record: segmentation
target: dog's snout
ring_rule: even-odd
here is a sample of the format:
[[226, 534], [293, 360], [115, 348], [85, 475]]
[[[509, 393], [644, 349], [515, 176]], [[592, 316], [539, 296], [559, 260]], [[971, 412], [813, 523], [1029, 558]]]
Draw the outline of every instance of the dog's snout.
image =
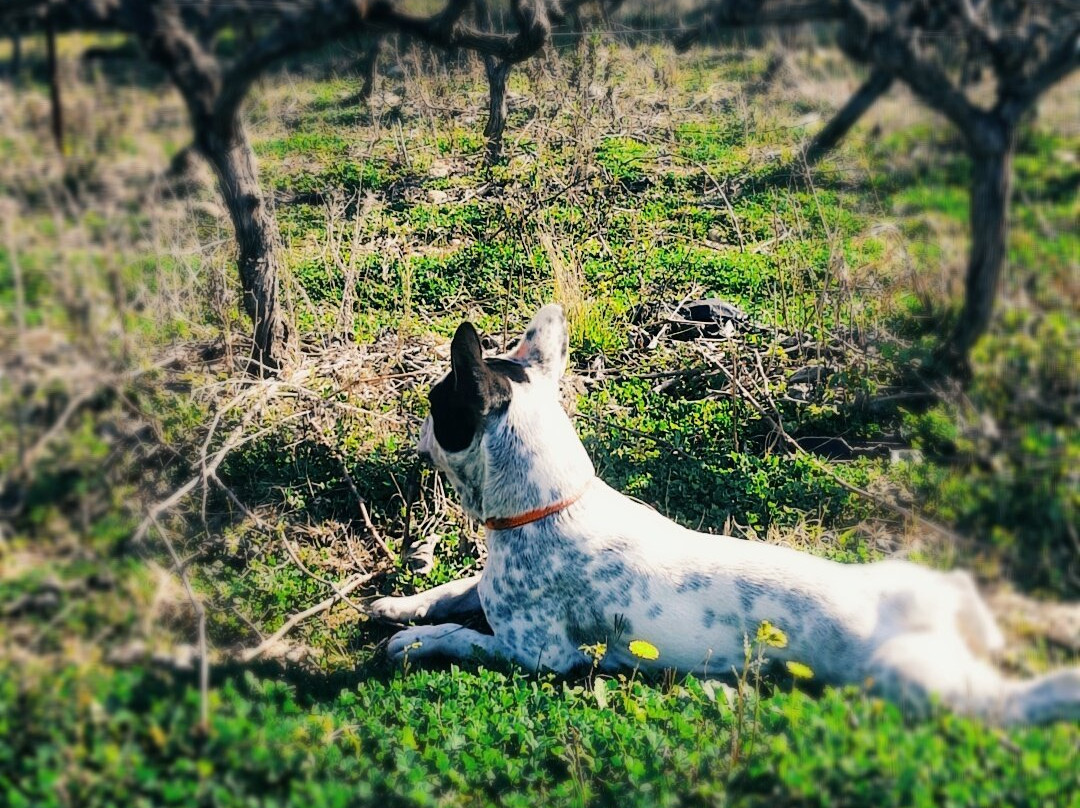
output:
[[431, 466], [435, 465], [432, 451], [434, 443], [434, 433], [432, 420], [429, 415], [421, 426], [419, 438], [416, 445], [416, 452], [417, 456], [422, 463]]

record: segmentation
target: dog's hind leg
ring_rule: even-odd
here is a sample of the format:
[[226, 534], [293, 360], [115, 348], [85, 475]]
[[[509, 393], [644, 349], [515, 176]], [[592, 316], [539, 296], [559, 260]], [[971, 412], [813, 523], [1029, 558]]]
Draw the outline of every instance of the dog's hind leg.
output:
[[387, 648], [387, 654], [392, 660], [401, 661], [407, 658], [413, 660], [435, 657], [441, 657], [453, 659], [469, 659], [477, 653], [491, 657], [504, 655], [502, 647], [495, 636], [481, 633], [457, 624], [447, 623], [433, 626], [414, 626], [399, 632], [390, 638]]
[[946, 573], [947, 579], [962, 593], [957, 614], [958, 628], [973, 651], [980, 656], [996, 657], [1005, 649], [1005, 640], [993, 614], [976, 587], [973, 577], [967, 571], [955, 571]]
[[876, 691], [908, 708], [924, 714], [934, 697], [954, 712], [1004, 724], [1044, 723], [1056, 720], [1080, 720], [1080, 669], [1069, 669], [1029, 680], [1008, 679], [987, 662], [976, 657], [963, 638], [952, 632], [940, 631], [922, 631], [900, 635], [883, 643], [873, 655], [869, 671]]
[[406, 624], [419, 621], [440, 622], [454, 618], [461, 619], [481, 614], [482, 609], [477, 589], [481, 576], [477, 575], [450, 582], [412, 596], [402, 597], [385, 597], [370, 603], [369, 610], [372, 617], [389, 623]]

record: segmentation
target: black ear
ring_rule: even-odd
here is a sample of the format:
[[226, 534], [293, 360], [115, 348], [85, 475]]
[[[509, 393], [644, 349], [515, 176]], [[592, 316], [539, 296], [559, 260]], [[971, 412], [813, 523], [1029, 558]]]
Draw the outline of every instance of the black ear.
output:
[[451, 345], [451, 376], [454, 392], [463, 400], [478, 406], [483, 411], [483, 393], [489, 373], [483, 361], [482, 348], [479, 336], [475, 328], [469, 321], [461, 323], [456, 332]]
[[508, 405], [511, 395], [510, 381], [490, 368], [483, 358], [480, 338], [472, 324], [464, 321], [458, 329], [451, 344], [451, 372], [447, 377], [433, 387], [429, 395], [435, 438], [444, 449], [452, 452], [464, 450], [471, 444], [478, 430], [482, 427], [484, 416]]

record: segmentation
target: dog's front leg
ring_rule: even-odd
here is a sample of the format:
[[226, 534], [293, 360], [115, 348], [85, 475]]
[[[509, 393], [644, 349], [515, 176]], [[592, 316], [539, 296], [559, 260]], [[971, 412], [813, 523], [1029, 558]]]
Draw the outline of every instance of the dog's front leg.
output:
[[454, 618], [460, 619], [481, 613], [482, 609], [477, 589], [481, 576], [475, 575], [435, 587], [412, 596], [402, 597], [387, 597], [374, 601], [369, 607], [372, 617], [389, 623], [404, 624], [420, 621], [438, 622]]
[[405, 659], [416, 660], [431, 657], [441, 657], [466, 660], [478, 652], [489, 657], [494, 657], [504, 653], [495, 636], [481, 633], [457, 624], [447, 623], [433, 626], [414, 626], [399, 632], [390, 639], [387, 649], [388, 656], [395, 661], [401, 661]]

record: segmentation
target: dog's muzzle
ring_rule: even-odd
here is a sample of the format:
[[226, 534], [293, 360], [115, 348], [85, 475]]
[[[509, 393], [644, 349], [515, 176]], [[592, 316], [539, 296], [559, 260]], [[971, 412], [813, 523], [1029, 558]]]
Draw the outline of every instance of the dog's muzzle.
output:
[[434, 439], [434, 434], [432, 420], [430, 416], [425, 420], [421, 426], [419, 438], [416, 445], [416, 453], [420, 461], [429, 466], [434, 466], [434, 458], [432, 452], [432, 446]]

